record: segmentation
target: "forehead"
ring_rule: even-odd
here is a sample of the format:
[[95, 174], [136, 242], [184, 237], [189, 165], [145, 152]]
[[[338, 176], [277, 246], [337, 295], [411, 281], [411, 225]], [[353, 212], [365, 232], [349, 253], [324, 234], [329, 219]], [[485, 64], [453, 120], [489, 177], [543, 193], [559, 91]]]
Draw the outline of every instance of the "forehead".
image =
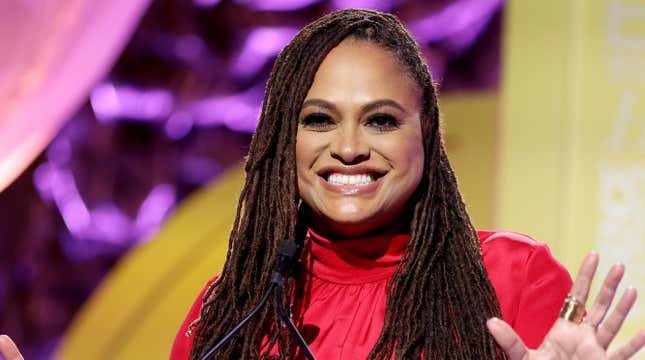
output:
[[405, 106], [411, 107], [418, 106], [420, 101], [420, 91], [415, 81], [411, 79], [409, 73], [392, 53], [374, 44], [361, 40], [347, 39], [331, 50], [324, 59], [316, 72], [313, 83], [308, 92], [307, 98], [318, 98], [337, 103], [365, 102], [377, 99], [389, 98], [400, 102]]

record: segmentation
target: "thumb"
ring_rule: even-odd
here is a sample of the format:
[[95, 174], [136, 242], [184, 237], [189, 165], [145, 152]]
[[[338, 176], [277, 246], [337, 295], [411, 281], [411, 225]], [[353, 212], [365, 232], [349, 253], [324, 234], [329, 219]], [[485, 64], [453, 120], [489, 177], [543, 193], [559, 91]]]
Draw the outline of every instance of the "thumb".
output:
[[521, 360], [528, 354], [528, 350], [524, 343], [510, 326], [505, 322], [497, 318], [490, 318], [486, 324], [489, 331], [506, 354], [510, 360]]
[[0, 335], [0, 353], [5, 360], [24, 360], [17, 347], [13, 341], [6, 335]]

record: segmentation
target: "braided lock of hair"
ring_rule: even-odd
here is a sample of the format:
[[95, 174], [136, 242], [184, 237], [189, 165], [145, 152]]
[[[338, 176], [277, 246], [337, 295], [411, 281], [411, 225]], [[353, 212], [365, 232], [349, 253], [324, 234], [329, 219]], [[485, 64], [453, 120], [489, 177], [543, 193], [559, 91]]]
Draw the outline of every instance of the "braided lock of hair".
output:
[[[373, 43], [392, 53], [410, 78], [422, 89], [422, 128], [424, 136], [425, 163], [421, 183], [409, 202], [410, 239], [400, 263], [388, 284], [386, 312], [382, 331], [368, 358], [373, 360], [418, 358], [457, 359], [495, 359], [505, 357], [484, 325], [488, 318], [501, 315], [496, 296], [486, 273], [477, 236], [466, 211], [442, 141], [437, 98], [431, 76], [414, 39], [395, 16], [370, 10], [345, 9], [331, 13], [304, 27], [278, 56], [268, 81], [258, 126], [252, 140], [246, 163], [246, 179], [241, 193], [222, 274], [205, 293], [190, 358], [195, 360], [205, 353], [257, 303], [268, 285], [277, 244], [283, 238], [295, 238], [299, 214], [296, 174], [295, 147], [299, 112], [318, 67], [330, 50], [347, 38]], [[280, 359], [293, 358], [296, 350], [281, 332], [277, 318], [270, 303], [260, 311], [248, 326], [216, 356], [221, 359], [239, 358], [244, 359], [269, 358], [269, 351], [278, 343]], [[295, 280], [291, 279], [285, 289], [284, 306], [290, 303]]]

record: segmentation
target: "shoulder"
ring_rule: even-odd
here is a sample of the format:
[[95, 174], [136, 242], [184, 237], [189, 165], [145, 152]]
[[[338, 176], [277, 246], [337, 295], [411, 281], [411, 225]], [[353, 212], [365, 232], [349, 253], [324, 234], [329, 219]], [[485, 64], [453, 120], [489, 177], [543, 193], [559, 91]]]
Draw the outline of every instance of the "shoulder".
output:
[[571, 280], [569, 274], [562, 264], [555, 259], [546, 243], [539, 242], [526, 235], [516, 232], [479, 230], [478, 234], [481, 246], [482, 254], [491, 282], [496, 277], [510, 277], [523, 283], [530, 283], [536, 279], [551, 275]]
[[501, 247], [504, 249], [512, 249], [522, 251], [531, 251], [538, 247], [546, 247], [546, 244], [537, 241], [527, 235], [516, 232], [491, 230], [476, 230], [483, 250], [486, 249], [495, 248], [496, 251]]
[[539, 345], [555, 319], [562, 303], [572, 284], [571, 278], [565, 267], [553, 257], [547, 245], [537, 241], [526, 235], [514, 232], [504, 231], [478, 231], [484, 263], [490, 280], [497, 295], [504, 319], [511, 325], [529, 347], [535, 348]]
[[538, 266], [547, 268], [542, 270], [567, 271], [553, 256], [548, 246], [544, 243], [535, 240], [527, 235], [515, 232], [503, 231], [479, 230], [478, 235], [485, 264], [489, 270], [494, 270], [499, 266], [510, 268], [515, 268], [515, 270], [535, 270], [527, 267]]

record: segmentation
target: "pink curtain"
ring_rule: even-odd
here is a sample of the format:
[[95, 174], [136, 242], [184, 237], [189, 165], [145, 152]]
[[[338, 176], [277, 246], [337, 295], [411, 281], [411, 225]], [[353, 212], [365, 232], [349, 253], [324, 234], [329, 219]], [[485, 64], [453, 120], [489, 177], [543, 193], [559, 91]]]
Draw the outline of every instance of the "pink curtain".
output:
[[0, 5], [0, 191], [10, 184], [34, 159], [45, 148], [61, 127], [86, 99], [90, 90], [110, 69], [135, 29], [151, 0], [1, 0]]

